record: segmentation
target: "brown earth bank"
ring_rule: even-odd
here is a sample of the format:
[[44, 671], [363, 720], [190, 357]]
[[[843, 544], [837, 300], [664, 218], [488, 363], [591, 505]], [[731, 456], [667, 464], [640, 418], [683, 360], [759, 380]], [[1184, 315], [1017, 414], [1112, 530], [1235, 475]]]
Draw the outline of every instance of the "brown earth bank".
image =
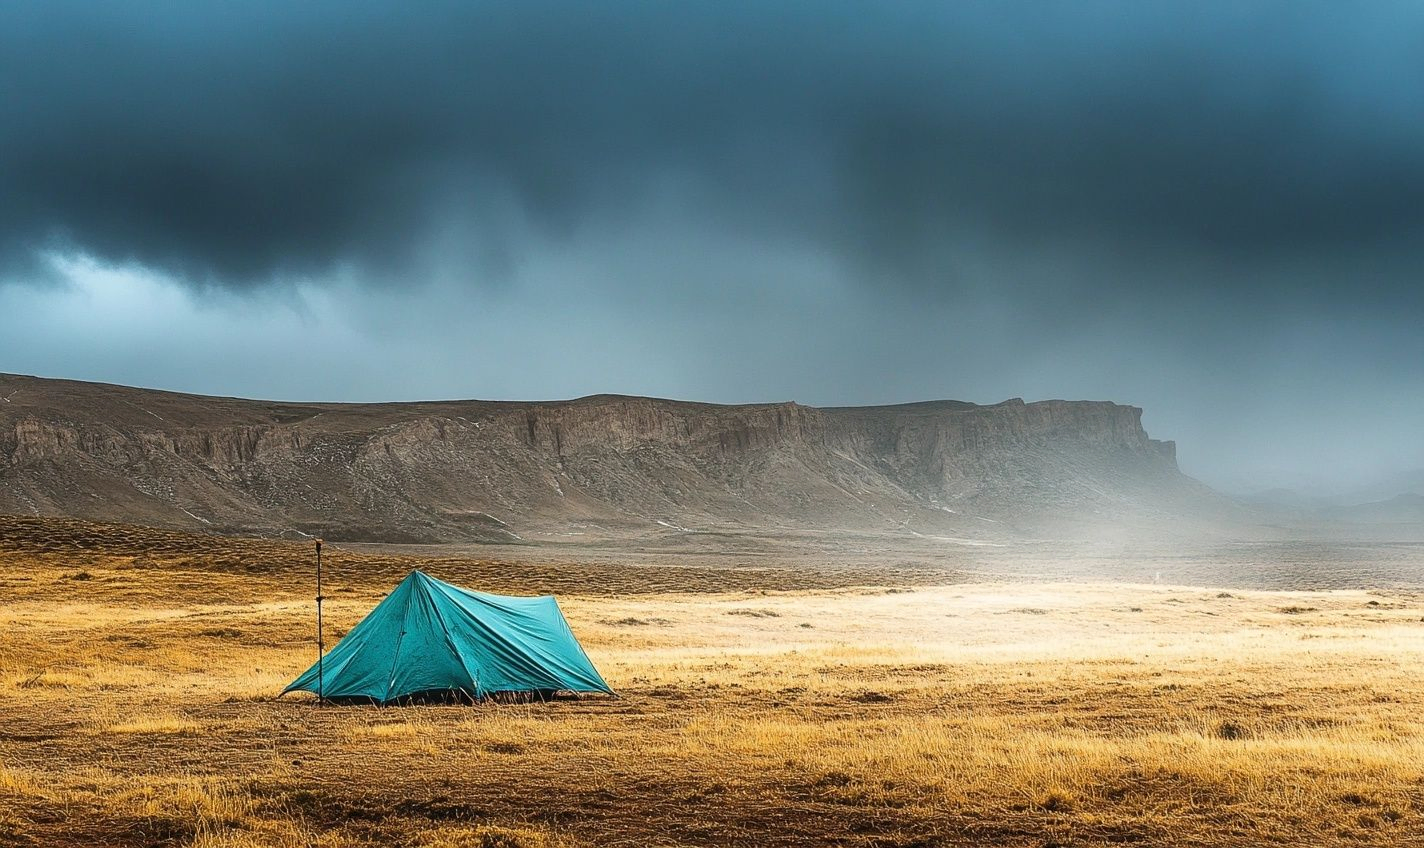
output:
[[330, 548], [328, 639], [347, 631], [411, 567], [479, 589], [521, 593], [557, 591], [573, 630], [620, 697], [475, 707], [325, 708], [275, 694], [313, 659], [310, 545], [81, 522], [5, 518], [0, 534], [0, 844], [20, 846], [543, 848], [607, 845], [1071, 846], [1418, 845], [1424, 832], [1424, 595], [1412, 589], [1252, 590], [995, 577], [929, 569], [829, 564], [644, 561], [515, 560], [444, 553]]
[[837, 531], [945, 535], [982, 539], [1040, 534], [1083, 535], [1107, 524], [1178, 533], [1205, 523], [1242, 519], [1241, 509], [1178, 472], [1172, 443], [1153, 440], [1142, 430], [1140, 409], [1108, 402], [1012, 400], [990, 406], [950, 401], [861, 408], [812, 408], [792, 402], [729, 406], [607, 395], [557, 402], [464, 401], [370, 404], [285, 403], [196, 396], [107, 385], [0, 374], [0, 512], [62, 516], [234, 533], [391, 542], [616, 540], [659, 533]]

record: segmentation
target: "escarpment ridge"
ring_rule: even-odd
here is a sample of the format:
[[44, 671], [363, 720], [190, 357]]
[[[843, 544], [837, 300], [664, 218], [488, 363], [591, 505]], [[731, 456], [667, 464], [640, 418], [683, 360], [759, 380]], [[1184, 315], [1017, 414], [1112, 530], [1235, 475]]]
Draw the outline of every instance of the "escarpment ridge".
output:
[[446, 401], [365, 404], [295, 403], [208, 397], [89, 383], [0, 374], [0, 512], [62, 516], [221, 532], [394, 542], [547, 541], [627, 535], [733, 531], [879, 531], [973, 539], [1052, 522], [1078, 520], [1168, 520], [1192, 510], [1208, 490], [1178, 472], [1173, 444], [1148, 438], [1136, 407], [1097, 401], [1008, 401], [992, 405], [943, 401], [872, 407], [815, 408], [795, 403], [722, 405], [611, 395], [550, 402]]

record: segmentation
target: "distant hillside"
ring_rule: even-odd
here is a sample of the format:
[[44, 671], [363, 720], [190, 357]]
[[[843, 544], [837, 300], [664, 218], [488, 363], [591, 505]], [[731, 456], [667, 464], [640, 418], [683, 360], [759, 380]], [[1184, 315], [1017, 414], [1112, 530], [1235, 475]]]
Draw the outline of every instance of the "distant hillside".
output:
[[1424, 494], [1400, 494], [1386, 500], [1335, 508], [1331, 513], [1332, 517], [1354, 522], [1374, 524], [1424, 524]]
[[598, 396], [559, 402], [460, 401], [380, 404], [284, 403], [209, 397], [0, 374], [0, 512], [85, 518], [224, 532], [381, 541], [594, 540], [633, 533], [836, 529], [983, 538], [1081, 522], [1172, 522], [1222, 504], [1208, 490], [1178, 473], [1172, 443], [1148, 439], [1137, 408], [1105, 402], [1014, 401], [988, 406], [946, 401], [879, 407], [818, 409], [791, 403], [727, 406], [619, 396]]

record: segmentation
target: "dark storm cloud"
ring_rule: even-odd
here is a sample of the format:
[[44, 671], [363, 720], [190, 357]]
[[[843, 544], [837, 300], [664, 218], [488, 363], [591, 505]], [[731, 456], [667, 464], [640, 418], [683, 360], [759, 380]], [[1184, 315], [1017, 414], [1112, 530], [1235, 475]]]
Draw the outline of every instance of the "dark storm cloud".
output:
[[[47, 248], [148, 267], [193, 283], [240, 287], [349, 270], [373, 280], [403, 279], [434, 233], [451, 230], [479, 256], [497, 259], [519, 249], [519, 233], [559, 240], [594, 222], [641, 226], [646, 199], [675, 184], [684, 223], [739, 240], [808, 243], [837, 257], [861, 276], [911, 292], [952, 292], [966, 283], [958, 263], [966, 254], [1087, 257], [1094, 292], [1152, 288], [1144, 271], [1208, 262], [1321, 264], [1367, 253], [1408, 267], [1424, 250], [1424, 9], [1416, 5], [1217, 4], [815, 4], [422, 4], [7, 4], [0, 13], [0, 258], [13, 275]], [[1324, 273], [1221, 278], [1203, 272], [1188, 285], [1197, 290], [1270, 289], [1324, 297], [1359, 291], [1360, 280]], [[1381, 298], [1394, 303], [1415, 290], [1389, 272], [1372, 279]]]
[[[1142, 405], [1152, 435], [1180, 440], [1183, 469], [1225, 486], [1343, 485], [1424, 461], [1424, 7], [1414, 2], [898, 2], [534, 3], [0, 3], [0, 369], [203, 392], [336, 400], [566, 396], [611, 391], [733, 402], [787, 399], [838, 405], [952, 397], [991, 403], [1009, 396], [1101, 398]], [[5, 285], [52, 277], [64, 285]]]

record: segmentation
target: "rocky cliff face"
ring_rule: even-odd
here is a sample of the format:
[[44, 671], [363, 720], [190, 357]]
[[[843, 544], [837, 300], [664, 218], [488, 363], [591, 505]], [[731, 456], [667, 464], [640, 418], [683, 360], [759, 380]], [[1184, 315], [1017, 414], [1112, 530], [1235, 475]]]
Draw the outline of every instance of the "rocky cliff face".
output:
[[1103, 402], [1006, 402], [988, 407], [948, 401], [885, 407], [815, 409], [794, 403], [722, 406], [608, 395], [551, 403], [439, 402], [405, 404], [294, 404], [200, 397], [111, 386], [0, 375], [0, 512], [56, 515], [260, 534], [321, 534], [332, 538], [401, 541], [557, 539], [651, 532], [845, 530], [983, 537], [1042, 520], [1171, 517], [1203, 491], [1177, 471], [1172, 443], [1148, 439], [1136, 408]]

